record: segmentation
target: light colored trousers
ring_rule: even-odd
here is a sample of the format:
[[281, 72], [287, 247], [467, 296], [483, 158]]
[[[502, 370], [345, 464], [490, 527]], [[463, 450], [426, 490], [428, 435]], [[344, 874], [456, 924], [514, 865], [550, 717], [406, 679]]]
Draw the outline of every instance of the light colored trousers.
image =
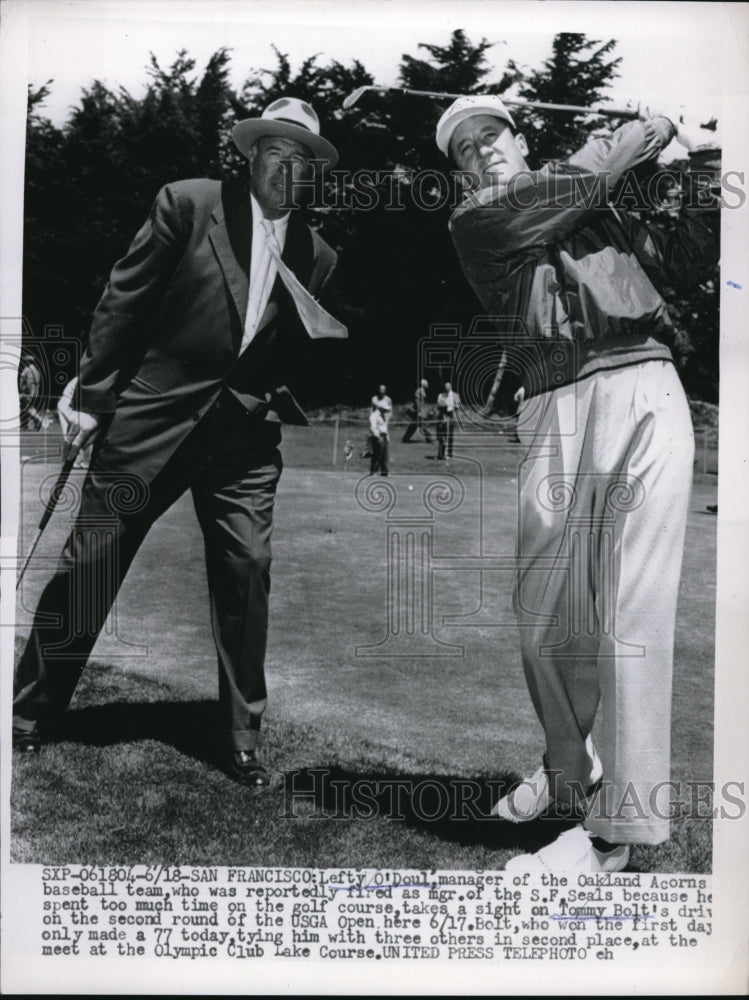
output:
[[672, 363], [650, 361], [592, 375], [578, 382], [527, 400], [520, 412], [518, 434], [529, 449], [521, 469], [518, 544], [518, 576], [515, 601], [525, 675], [534, 707], [547, 737], [546, 762], [557, 800], [568, 801], [589, 785], [591, 761], [585, 747], [600, 703], [602, 736], [597, 747], [603, 764], [603, 781], [584, 822], [587, 829], [613, 843], [660, 843], [669, 837], [670, 719], [675, 614], [694, 455], [694, 440], [687, 401]]

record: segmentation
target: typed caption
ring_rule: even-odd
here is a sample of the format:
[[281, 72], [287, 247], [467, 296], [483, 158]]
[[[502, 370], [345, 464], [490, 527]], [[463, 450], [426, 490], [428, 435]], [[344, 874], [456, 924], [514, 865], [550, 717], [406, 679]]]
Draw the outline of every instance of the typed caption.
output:
[[645, 874], [528, 876], [497, 872], [388, 871], [348, 869], [208, 868], [137, 865], [116, 867], [75, 866], [39, 868], [41, 908], [37, 915], [37, 942], [27, 941], [28, 950], [39, 957], [152, 958], [168, 961], [201, 959], [253, 961], [296, 960], [467, 960], [498, 963], [535, 961], [613, 961], [637, 952], [675, 956], [675, 949], [697, 950], [712, 935], [712, 894], [710, 876]]

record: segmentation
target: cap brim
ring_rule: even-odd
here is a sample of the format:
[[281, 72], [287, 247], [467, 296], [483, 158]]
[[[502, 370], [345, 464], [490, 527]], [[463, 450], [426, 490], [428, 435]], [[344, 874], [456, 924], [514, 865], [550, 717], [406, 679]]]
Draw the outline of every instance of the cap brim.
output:
[[238, 149], [244, 156], [249, 157], [250, 149], [259, 138], [276, 136], [294, 141], [308, 148], [313, 159], [325, 161], [326, 166], [333, 167], [338, 161], [338, 152], [331, 143], [301, 126], [260, 118], [252, 118], [240, 122], [232, 129], [232, 137]]

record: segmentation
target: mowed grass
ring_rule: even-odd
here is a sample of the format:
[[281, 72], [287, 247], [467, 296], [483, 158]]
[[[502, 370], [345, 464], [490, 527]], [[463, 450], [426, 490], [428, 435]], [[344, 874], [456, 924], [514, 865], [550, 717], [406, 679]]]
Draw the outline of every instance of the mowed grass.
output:
[[[38, 757], [13, 759], [11, 858], [20, 862], [210, 864], [500, 869], [510, 854], [539, 847], [564, 828], [556, 821], [517, 827], [486, 818], [499, 790], [536, 768], [543, 743], [522, 676], [510, 600], [515, 530], [518, 450], [508, 441], [463, 449], [448, 467], [435, 461], [429, 444], [393, 445], [391, 485], [399, 503], [390, 515], [418, 519], [432, 534], [434, 636], [418, 649], [379, 645], [388, 637], [387, 576], [388, 514], [364, 510], [355, 497], [366, 466], [355, 454], [346, 466], [330, 467], [330, 434], [323, 441], [316, 428], [288, 433], [276, 515], [270, 640], [267, 667], [269, 704], [263, 731], [262, 755], [274, 773], [270, 792], [256, 796], [224, 776], [213, 732], [216, 680], [200, 534], [187, 496], [153, 528], [125, 583], [107, 634], [99, 641], [60, 732]], [[677, 632], [672, 737], [673, 781], [709, 781], [712, 773], [713, 635], [716, 519], [704, 511], [715, 499], [715, 478], [697, 475], [691, 504]], [[668, 845], [633, 850], [631, 870], [702, 871], [710, 869], [710, 822], [690, 816], [683, 806]], [[70, 513], [54, 516], [19, 596], [19, 646], [28, 629], [29, 615], [69, 527]], [[57, 467], [29, 450], [22, 477], [26, 511], [37, 512], [39, 483]], [[464, 491], [460, 506], [428, 515], [422, 497], [436, 478]], [[498, 567], [486, 573], [450, 569], [451, 557], [490, 555]], [[364, 782], [375, 801], [374, 817], [344, 796], [340, 789]], [[422, 792], [390, 801], [397, 781]], [[314, 797], [291, 797], [291, 780], [298, 791], [317, 789]], [[35, 529], [33, 519], [23, 530], [25, 545]], [[456, 795], [474, 799], [461, 809]]]

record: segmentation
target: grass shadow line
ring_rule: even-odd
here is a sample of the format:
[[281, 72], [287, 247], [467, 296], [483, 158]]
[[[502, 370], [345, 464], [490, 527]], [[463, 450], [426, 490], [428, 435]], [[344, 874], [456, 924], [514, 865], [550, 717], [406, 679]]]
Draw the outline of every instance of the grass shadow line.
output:
[[[567, 819], [552, 814], [524, 824], [514, 824], [490, 815], [495, 801], [519, 780], [521, 776], [505, 771], [492, 778], [482, 775], [469, 778], [437, 772], [413, 772], [387, 768], [359, 770], [337, 764], [322, 764], [318, 767], [305, 766], [282, 772], [283, 802], [280, 817], [290, 819], [312, 812], [321, 819], [368, 822], [375, 817], [405, 824], [448, 842], [463, 846], [482, 846], [495, 849], [519, 847], [530, 852], [540, 849], [573, 824]], [[224, 770], [223, 748], [217, 738], [218, 706], [215, 701], [204, 699], [184, 701], [111, 702], [68, 709], [50, 738], [50, 742], [70, 742], [102, 747], [145, 740], [157, 741], [211, 767]]]
[[302, 805], [308, 816], [314, 807], [314, 814], [336, 820], [361, 820], [365, 822], [375, 818], [404, 823], [445, 841], [463, 846], [482, 846], [491, 848], [516, 847], [520, 842], [525, 850], [534, 851], [555, 839], [560, 833], [574, 825], [569, 819], [550, 815], [522, 824], [515, 824], [490, 815], [496, 800], [519, 780], [519, 776], [505, 773], [496, 778], [481, 776], [469, 778], [433, 772], [408, 773], [401, 770], [356, 771], [336, 765], [318, 768], [301, 768], [286, 773], [284, 790], [287, 815], [295, 815], [295, 804]]

